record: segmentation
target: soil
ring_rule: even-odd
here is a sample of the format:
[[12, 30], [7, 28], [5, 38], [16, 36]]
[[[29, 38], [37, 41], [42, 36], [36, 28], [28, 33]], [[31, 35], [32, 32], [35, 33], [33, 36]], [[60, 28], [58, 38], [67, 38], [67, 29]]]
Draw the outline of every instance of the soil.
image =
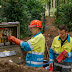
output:
[[4, 60], [5, 61], [0, 61], [0, 72], [48, 72], [48, 70], [44, 70], [46, 69], [40, 67], [40, 68], [29, 67], [23, 64], [19, 65], [18, 64], [9, 62]]
[[[0, 72], [48, 72], [48, 70], [47, 70], [42, 67], [39, 68], [31, 67], [26, 66], [25, 63], [19, 64], [14, 63], [3, 60], [4, 61], [0, 61]], [[52, 43], [54, 37], [58, 35], [57, 29], [58, 31], [57, 27], [53, 24], [53, 21], [56, 19], [52, 17], [53, 18], [46, 17], [46, 25], [45, 29], [46, 29], [44, 34], [43, 34], [45, 37], [46, 42], [45, 46], [45, 50], [44, 59], [47, 60], [48, 60], [48, 52]], [[30, 38], [26, 38], [22, 39], [22, 40], [26, 41], [32, 37], [28, 37]], [[24, 57], [25, 60], [26, 54], [25, 50], [23, 53]], [[71, 35], [72, 35], [72, 33], [68, 33]]]

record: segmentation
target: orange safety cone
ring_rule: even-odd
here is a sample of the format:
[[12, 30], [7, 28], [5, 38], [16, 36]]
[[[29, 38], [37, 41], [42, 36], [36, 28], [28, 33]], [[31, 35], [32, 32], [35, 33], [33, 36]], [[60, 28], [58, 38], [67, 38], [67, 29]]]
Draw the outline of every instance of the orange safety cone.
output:
[[67, 58], [65, 56], [67, 53], [68, 52], [64, 50], [60, 55], [58, 55], [56, 59], [57, 59], [58, 63], [60, 63], [63, 59]]

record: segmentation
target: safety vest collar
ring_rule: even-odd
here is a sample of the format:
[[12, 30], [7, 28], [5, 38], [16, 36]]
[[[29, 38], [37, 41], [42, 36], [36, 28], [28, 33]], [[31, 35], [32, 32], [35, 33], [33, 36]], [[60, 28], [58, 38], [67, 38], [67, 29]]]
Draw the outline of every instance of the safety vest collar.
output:
[[67, 40], [70, 44], [70, 37], [67, 33], [68, 37]]
[[38, 33], [33, 36], [33, 38], [41, 33], [41, 32]]
[[[70, 37], [67, 33], [68, 37], [67, 40], [70, 44]], [[60, 35], [58, 39], [59, 41], [60, 39]]]

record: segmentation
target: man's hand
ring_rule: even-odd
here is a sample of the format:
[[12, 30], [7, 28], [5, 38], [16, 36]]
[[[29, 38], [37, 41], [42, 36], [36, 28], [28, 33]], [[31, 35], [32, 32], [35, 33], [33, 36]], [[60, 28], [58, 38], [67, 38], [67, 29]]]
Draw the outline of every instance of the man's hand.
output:
[[67, 57], [67, 53], [65, 54], [63, 59], [65, 59]]
[[13, 42], [18, 45], [20, 46], [20, 44], [22, 40], [15, 38], [17, 37], [11, 36], [7, 36], [9, 41], [12, 42]]
[[67, 57], [67, 54], [65, 54], [65, 57]]
[[12, 42], [16, 39], [15, 38], [14, 36], [7, 36], [9, 41]]

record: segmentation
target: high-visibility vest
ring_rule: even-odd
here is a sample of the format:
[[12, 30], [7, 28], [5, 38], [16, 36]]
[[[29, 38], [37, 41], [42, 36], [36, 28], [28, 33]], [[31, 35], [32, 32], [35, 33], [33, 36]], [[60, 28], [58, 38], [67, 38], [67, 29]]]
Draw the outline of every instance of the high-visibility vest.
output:
[[59, 36], [56, 36], [53, 41], [52, 44], [52, 45], [49, 51], [49, 58], [50, 62], [53, 62], [54, 58], [55, 60], [56, 58], [61, 52], [65, 50], [65, 51], [69, 52], [67, 54], [66, 60], [65, 58], [65, 62], [72, 62], [72, 39], [68, 34], [68, 38], [67, 39], [62, 46], [61, 48], [61, 40]]
[[[22, 42], [21, 45], [22, 43], [22, 48], [26, 51], [28, 51], [26, 57], [26, 65], [28, 66], [37, 67], [41, 67], [43, 63], [44, 58], [45, 44], [45, 39], [41, 32], [38, 33], [31, 38], [31, 39], [26, 42]], [[26, 46], [26, 47], [25, 48], [25, 46]]]

